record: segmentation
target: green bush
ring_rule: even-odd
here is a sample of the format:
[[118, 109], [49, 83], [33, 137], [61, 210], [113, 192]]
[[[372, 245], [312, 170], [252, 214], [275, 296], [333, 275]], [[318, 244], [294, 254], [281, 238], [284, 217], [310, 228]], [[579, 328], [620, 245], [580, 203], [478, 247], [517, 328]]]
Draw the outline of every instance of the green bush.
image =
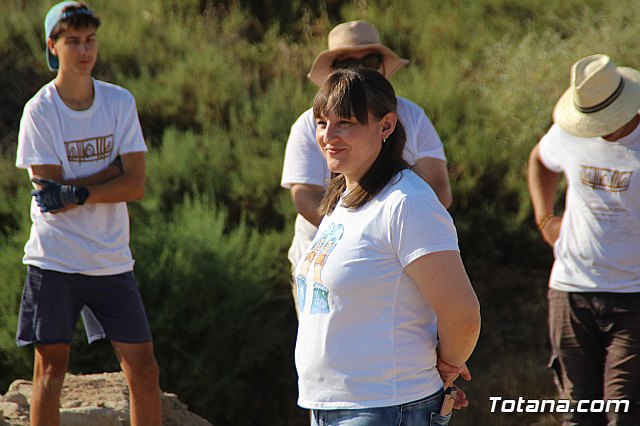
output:
[[133, 224], [138, 229], [132, 245], [137, 259], [136, 269], [151, 322], [158, 359], [161, 366], [163, 388], [176, 392], [196, 410], [219, 424], [249, 425], [258, 424], [263, 416], [278, 417], [291, 403], [285, 400], [273, 401], [273, 391], [290, 392], [292, 388], [292, 377], [281, 373], [286, 368], [290, 368], [292, 340], [295, 334], [295, 318], [287, 282], [287, 266], [282, 260], [289, 240], [280, 233], [260, 233], [241, 223], [228, 233], [226, 211], [207, 198], [194, 200], [187, 198], [173, 213], [147, 212], [144, 219]]
[[[0, 270], [2, 274], [0, 282], [0, 388], [2, 393], [12, 381], [19, 377], [26, 378], [31, 376], [33, 353], [31, 348], [16, 349], [16, 334], [21, 293], [26, 273], [26, 267], [22, 264], [23, 248], [28, 236], [30, 225], [28, 216], [24, 215], [18, 226], [11, 235], [7, 237], [0, 236]], [[28, 203], [21, 203], [26, 207]]]

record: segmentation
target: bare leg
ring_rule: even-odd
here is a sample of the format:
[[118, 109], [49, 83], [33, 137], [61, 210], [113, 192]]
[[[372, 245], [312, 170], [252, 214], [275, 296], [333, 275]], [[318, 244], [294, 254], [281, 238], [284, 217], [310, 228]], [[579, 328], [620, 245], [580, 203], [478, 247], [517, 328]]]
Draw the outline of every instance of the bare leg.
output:
[[161, 426], [162, 419], [159, 382], [159, 368], [153, 353], [153, 344], [149, 342], [137, 344], [131, 344], [111, 341], [123, 371], [127, 379], [130, 392], [130, 418], [132, 426]]
[[35, 347], [35, 353], [33, 383], [33, 390], [31, 403], [30, 420], [32, 426], [58, 426], [60, 421], [59, 412], [60, 396], [67, 368], [69, 356], [70, 348], [69, 344], [37, 344]]

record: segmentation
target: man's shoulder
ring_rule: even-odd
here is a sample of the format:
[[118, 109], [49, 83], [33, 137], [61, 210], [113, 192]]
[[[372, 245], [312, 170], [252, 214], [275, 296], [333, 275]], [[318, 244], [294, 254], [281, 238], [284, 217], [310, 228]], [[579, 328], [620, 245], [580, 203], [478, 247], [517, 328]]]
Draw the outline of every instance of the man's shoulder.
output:
[[570, 136], [570, 134], [563, 130], [557, 123], [553, 123], [546, 133], [546, 136], [548, 136], [556, 138], [565, 138]]
[[419, 105], [412, 101], [402, 97], [397, 96], [398, 103], [397, 104], [397, 112], [400, 117], [405, 125], [420, 125], [425, 119], [428, 120], [425, 110]]
[[403, 109], [414, 112], [424, 112], [424, 110], [421, 106], [414, 102], [406, 98], [400, 96], [396, 96], [398, 103], [398, 110]]
[[429, 185], [413, 171], [409, 169], [406, 169], [401, 171], [395, 176], [392, 179], [381, 193], [381, 201], [382, 199], [393, 204], [398, 204], [404, 200], [427, 196], [434, 192]]
[[580, 137], [573, 135], [569, 133], [563, 129], [556, 123], [554, 123], [542, 138], [541, 140], [547, 144], [552, 143], [557, 143], [565, 145], [568, 145], [573, 143], [577, 143], [584, 147], [585, 145], [585, 141], [594, 139], [596, 138], [588, 138]]
[[297, 118], [296, 122], [300, 121], [304, 121], [308, 122], [310, 121], [314, 121], [313, 111], [312, 107], [299, 114], [301, 115]]
[[40, 113], [44, 113], [50, 110], [54, 107], [54, 95], [53, 91], [55, 88], [51, 82], [45, 85], [26, 103], [24, 108], [25, 112], [28, 111]]
[[315, 119], [313, 113], [313, 108], [309, 108], [302, 113], [296, 120], [292, 125], [292, 131], [298, 130], [299, 131], [308, 130], [310, 129], [315, 131]]
[[112, 83], [105, 82], [100, 80], [95, 80], [96, 85], [104, 96], [111, 100], [116, 101], [120, 101], [129, 102], [134, 101], [133, 95], [129, 90], [125, 88]]

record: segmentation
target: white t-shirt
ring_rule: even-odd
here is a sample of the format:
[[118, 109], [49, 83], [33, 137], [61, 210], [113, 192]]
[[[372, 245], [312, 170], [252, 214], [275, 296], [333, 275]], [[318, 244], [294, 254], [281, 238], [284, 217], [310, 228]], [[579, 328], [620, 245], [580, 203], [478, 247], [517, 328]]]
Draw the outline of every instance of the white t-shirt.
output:
[[[316, 126], [312, 108], [302, 114], [292, 126], [286, 148], [281, 183], [281, 187], [290, 188], [292, 184], [311, 184], [326, 187], [330, 179], [331, 175], [322, 152], [318, 146], [315, 139]], [[434, 127], [422, 108], [410, 101], [401, 97], [397, 97], [398, 103], [397, 112], [405, 130], [407, 138], [403, 156], [410, 165], [414, 166], [419, 158], [429, 157], [446, 160], [443, 145]], [[305, 219], [302, 215], [298, 215], [295, 224], [295, 234], [289, 252], [289, 259], [294, 266], [315, 235], [317, 228]]]
[[456, 231], [452, 219], [428, 184], [413, 172], [406, 169], [393, 179], [391, 184], [366, 205], [356, 210], [338, 206], [331, 214], [323, 218], [315, 238], [299, 261], [295, 271], [295, 280], [298, 290], [299, 325], [295, 356], [299, 380], [299, 405], [306, 408], [319, 409], [366, 408], [402, 404], [428, 396], [443, 386], [436, 368], [436, 316], [417, 286], [404, 271], [404, 267], [423, 255], [444, 250], [458, 250]]
[[[83, 111], [72, 110], [63, 103], [52, 81], [43, 87], [25, 106], [20, 126], [16, 165], [22, 169], [35, 165], [58, 165], [62, 167], [63, 179], [75, 179], [92, 175], [108, 167], [118, 155], [134, 152], [147, 152], [139, 122], [134, 98], [126, 89], [100, 81], [94, 80], [94, 102], [90, 108]], [[24, 263], [44, 269], [68, 273], [80, 273], [88, 275], [111, 275], [131, 271], [134, 263], [129, 247], [129, 220], [126, 202], [82, 205], [60, 214], [41, 213], [36, 203], [33, 199], [31, 209], [32, 229], [25, 250]]]
[[543, 164], [552, 171], [565, 173], [568, 185], [565, 210], [559, 237], [554, 246], [555, 259], [550, 280], [550, 287], [557, 290], [571, 292], [590, 292], [597, 291], [626, 293], [640, 291], [640, 126], [631, 134], [616, 142], [609, 142], [601, 138], [581, 138], [568, 134], [555, 123], [540, 142], [540, 154]]

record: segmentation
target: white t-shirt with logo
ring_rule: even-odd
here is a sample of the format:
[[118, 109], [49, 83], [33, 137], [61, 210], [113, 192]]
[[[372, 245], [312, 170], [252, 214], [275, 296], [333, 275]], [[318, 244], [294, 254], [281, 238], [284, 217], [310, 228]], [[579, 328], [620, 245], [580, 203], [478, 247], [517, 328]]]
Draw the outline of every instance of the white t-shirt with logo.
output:
[[[147, 152], [139, 122], [134, 98], [126, 89], [94, 79], [94, 101], [89, 109], [82, 111], [72, 110], [63, 103], [52, 81], [43, 87], [25, 106], [20, 125], [16, 165], [22, 169], [35, 165], [61, 165], [63, 179], [75, 179], [92, 175], [108, 167], [118, 155], [135, 152]], [[88, 275], [111, 275], [131, 271], [134, 263], [129, 247], [129, 220], [126, 202], [83, 204], [61, 214], [42, 213], [33, 199], [31, 209], [32, 228], [25, 250], [24, 263], [44, 269], [68, 273], [80, 273]]]
[[[289, 188], [294, 184], [311, 184], [326, 187], [330, 179], [331, 175], [322, 152], [315, 141], [316, 124], [313, 115], [313, 110], [309, 109], [302, 114], [292, 126], [286, 148], [281, 183], [282, 187]], [[399, 118], [403, 125], [407, 138], [403, 155], [405, 160], [411, 165], [415, 165], [419, 158], [429, 157], [446, 160], [443, 145], [433, 125], [421, 107], [403, 97], [397, 97], [398, 103], [397, 110]], [[298, 215], [295, 224], [295, 234], [289, 252], [289, 259], [294, 266], [315, 235], [317, 228], [305, 219], [302, 215]]]
[[299, 382], [299, 406], [312, 409], [367, 408], [402, 404], [426, 397], [442, 388], [442, 382], [436, 369], [437, 326], [435, 313], [403, 268], [423, 255], [444, 250], [458, 250], [456, 231], [452, 219], [429, 185], [413, 172], [406, 170], [396, 176], [390, 185], [360, 209], [347, 209], [338, 205], [331, 214], [323, 218], [315, 238], [298, 262], [294, 276], [298, 291], [299, 327], [295, 353]]
[[557, 290], [571, 292], [640, 292], [640, 126], [629, 135], [615, 142], [609, 142], [601, 138], [579, 138], [564, 131], [555, 123], [540, 142], [540, 154], [543, 164], [552, 171], [565, 173], [568, 185], [565, 210], [559, 237], [554, 246], [555, 259], [550, 280], [550, 287]]

